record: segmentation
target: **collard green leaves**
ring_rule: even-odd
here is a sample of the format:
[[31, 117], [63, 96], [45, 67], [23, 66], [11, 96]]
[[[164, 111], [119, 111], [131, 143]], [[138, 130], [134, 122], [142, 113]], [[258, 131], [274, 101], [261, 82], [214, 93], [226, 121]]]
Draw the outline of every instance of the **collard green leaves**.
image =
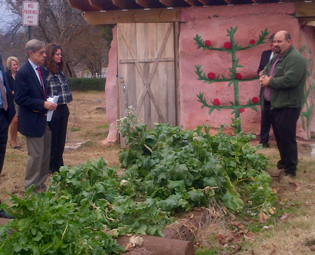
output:
[[[264, 170], [267, 164], [267, 158], [261, 154], [256, 153], [256, 148], [248, 143], [255, 137], [250, 134], [238, 133], [235, 127], [235, 136], [229, 136], [223, 132], [223, 125], [216, 135], [212, 136], [208, 133], [210, 127], [204, 125], [198, 127], [194, 130], [184, 130], [180, 127], [172, 127], [168, 124], [155, 124], [154, 128], [147, 131], [141, 123], [141, 128], [137, 128], [136, 120], [133, 115], [129, 115], [120, 122], [125, 136], [129, 138], [127, 144], [129, 148], [120, 152], [119, 156], [125, 171], [124, 179], [128, 179], [132, 183], [139, 194], [143, 194], [144, 198], [149, 196], [163, 201], [159, 203], [162, 208], [174, 213], [197, 206], [209, 206], [214, 195], [217, 200], [221, 200], [227, 208], [233, 211], [241, 210], [247, 197], [238, 192], [247, 189], [253, 189], [252, 181], [259, 186], [263, 186], [266, 194], [262, 196], [255, 192], [258, 196], [251, 198], [257, 206], [270, 206], [276, 199], [269, 185], [271, 180]], [[146, 137], [150, 137], [150, 144], [146, 144]], [[238, 120], [234, 120], [233, 127], [238, 125]], [[175, 198], [186, 202], [176, 203]], [[131, 155], [140, 155], [140, 157], [131, 157]], [[214, 192], [206, 193], [210, 189]], [[132, 127], [128, 131], [127, 126]], [[127, 125], [123, 122], [130, 123]]]
[[28, 189], [23, 199], [11, 194], [11, 206], [2, 203], [0, 206], [16, 218], [0, 228], [0, 254], [118, 254], [124, 249], [117, 244], [115, 238], [129, 233], [163, 236], [162, 231], [173, 215], [182, 211], [188, 211], [194, 207], [209, 206], [214, 199], [221, 202], [231, 211], [240, 211], [247, 200], [251, 201], [253, 207], [271, 207], [276, 198], [269, 185], [271, 178], [264, 170], [268, 160], [261, 154], [256, 153], [256, 148], [249, 144], [254, 135], [237, 133], [233, 136], [226, 135], [221, 128], [215, 136], [209, 134], [210, 127], [204, 125], [192, 130], [184, 130], [180, 127], [172, 127], [167, 124], [156, 124], [154, 129], [147, 130], [145, 124], [136, 124], [136, 119], [133, 114], [121, 121], [120, 130], [125, 137], [129, 147], [120, 152], [119, 156], [121, 167], [125, 169], [123, 176], [117, 175], [117, 167], [108, 167], [103, 159], [93, 161], [72, 168], [62, 167], [59, 174], [54, 175], [48, 192], [32, 194], [32, 187]]

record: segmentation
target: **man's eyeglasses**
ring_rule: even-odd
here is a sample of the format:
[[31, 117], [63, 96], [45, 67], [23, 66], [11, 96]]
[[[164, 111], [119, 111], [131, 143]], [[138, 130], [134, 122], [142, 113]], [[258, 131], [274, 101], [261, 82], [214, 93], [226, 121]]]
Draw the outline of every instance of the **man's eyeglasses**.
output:
[[35, 53], [38, 53], [40, 55], [46, 54], [46, 51], [44, 50], [40, 51], [36, 51]]

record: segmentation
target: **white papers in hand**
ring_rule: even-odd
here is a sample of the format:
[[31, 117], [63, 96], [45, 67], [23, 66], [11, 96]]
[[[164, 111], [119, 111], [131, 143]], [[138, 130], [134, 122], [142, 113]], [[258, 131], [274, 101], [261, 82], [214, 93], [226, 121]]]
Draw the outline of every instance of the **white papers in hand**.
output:
[[[47, 101], [50, 102], [57, 104], [59, 97], [60, 96], [53, 96], [55, 97], [51, 97], [47, 98]], [[53, 110], [49, 110], [47, 113], [47, 121], [50, 122], [52, 118], [53, 112], [54, 112]]]

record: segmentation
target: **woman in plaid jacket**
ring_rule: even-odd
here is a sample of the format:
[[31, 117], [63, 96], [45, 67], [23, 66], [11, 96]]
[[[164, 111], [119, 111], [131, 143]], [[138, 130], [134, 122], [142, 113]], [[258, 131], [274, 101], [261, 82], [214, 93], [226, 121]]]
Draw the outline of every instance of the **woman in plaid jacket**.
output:
[[46, 50], [47, 56], [45, 62], [45, 67], [47, 70], [47, 75], [46, 73], [48, 88], [48, 97], [59, 96], [57, 109], [54, 112], [50, 123], [50, 127], [52, 132], [51, 155], [50, 162], [50, 172], [52, 173], [59, 172], [59, 168], [64, 165], [63, 160], [63, 154], [66, 140], [67, 130], [67, 126], [69, 114], [69, 110], [67, 104], [72, 101], [72, 97], [71, 92], [69, 87], [69, 83], [65, 76], [63, 72], [64, 67], [64, 63], [62, 57], [62, 47], [59, 45], [54, 43], [50, 43], [46, 45]]

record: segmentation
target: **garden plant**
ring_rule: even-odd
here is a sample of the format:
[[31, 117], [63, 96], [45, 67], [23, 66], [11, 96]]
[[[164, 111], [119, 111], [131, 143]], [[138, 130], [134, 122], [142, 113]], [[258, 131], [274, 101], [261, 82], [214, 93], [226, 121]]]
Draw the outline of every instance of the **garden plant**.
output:
[[[224, 133], [224, 125], [219, 129], [216, 135], [209, 135], [210, 126], [201, 125], [194, 130], [184, 130], [180, 127], [173, 127], [168, 124], [155, 124], [154, 129], [148, 130], [146, 124], [138, 123], [136, 117], [130, 110], [126, 117], [119, 121], [118, 127], [128, 146], [119, 153], [121, 167], [108, 167], [105, 161], [101, 159], [75, 166], [70, 168], [66, 166], [62, 167], [60, 173], [53, 175], [51, 184], [47, 192], [32, 193], [32, 186], [27, 190], [23, 198], [11, 194], [9, 205], [1, 204], [2, 208], [15, 217], [6, 224], [0, 227], [0, 254], [119, 254], [125, 249], [117, 244], [116, 237], [128, 234], [163, 236], [162, 231], [167, 224], [171, 223], [178, 213], [188, 211], [195, 207], [209, 207], [215, 202], [226, 208], [231, 212], [241, 212], [245, 204], [258, 212], [270, 213], [276, 198], [270, 187], [271, 177], [264, 171], [268, 159], [257, 151], [257, 147], [248, 144], [255, 136], [238, 131], [239, 119], [234, 120], [232, 125], [235, 131], [234, 137]], [[120, 168], [124, 170], [122, 175], [117, 173]]]

